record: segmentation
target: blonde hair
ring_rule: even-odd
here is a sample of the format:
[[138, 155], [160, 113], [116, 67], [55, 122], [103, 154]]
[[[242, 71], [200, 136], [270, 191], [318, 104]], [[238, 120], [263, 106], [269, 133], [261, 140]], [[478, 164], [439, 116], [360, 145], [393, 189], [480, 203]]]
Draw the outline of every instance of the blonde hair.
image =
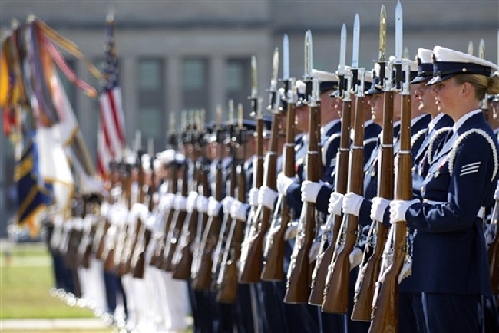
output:
[[475, 90], [475, 94], [478, 100], [483, 100], [486, 94], [499, 94], [499, 76], [495, 75], [488, 77], [484, 75], [478, 74], [461, 74], [455, 76], [456, 82], [460, 84], [467, 82], [471, 84]]

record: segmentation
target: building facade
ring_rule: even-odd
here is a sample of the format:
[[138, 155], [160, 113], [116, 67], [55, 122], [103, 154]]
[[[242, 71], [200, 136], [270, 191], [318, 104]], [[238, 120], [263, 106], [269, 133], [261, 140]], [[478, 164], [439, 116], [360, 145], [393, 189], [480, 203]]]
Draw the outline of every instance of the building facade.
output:
[[[105, 37], [105, 19], [109, 10], [115, 10], [116, 28], [116, 44], [118, 52], [127, 141], [130, 146], [137, 130], [141, 130], [143, 138], [154, 138], [156, 151], [164, 150], [169, 129], [180, 127], [180, 115], [182, 110], [206, 109], [208, 120], [214, 120], [216, 106], [220, 104], [225, 111], [229, 98], [244, 105], [245, 115], [249, 114], [248, 96], [251, 89], [251, 55], [257, 56], [258, 88], [265, 107], [271, 71], [272, 53], [275, 47], [282, 48], [282, 36], [289, 34], [291, 75], [299, 78], [303, 75], [304, 59], [303, 41], [306, 29], [311, 29], [314, 40], [314, 68], [333, 71], [337, 68], [341, 24], [346, 23], [348, 32], [347, 65], [351, 54], [351, 32], [355, 13], [360, 14], [361, 32], [361, 66], [371, 70], [377, 56], [380, 7], [384, 3], [387, 13], [387, 55], [394, 52], [394, 39], [395, 1], [296, 1], [276, 0], [158, 1], [138, 0], [134, 1], [78, 0], [0, 0], [0, 27], [8, 28], [13, 17], [23, 22], [30, 15], [34, 14], [64, 36], [75, 42], [86, 57], [99, 67], [104, 57]], [[485, 39], [486, 59], [497, 62], [497, 31], [499, 27], [499, 0], [456, 1], [448, 0], [420, 1], [403, 2], [404, 16], [404, 44], [412, 58], [420, 47], [432, 48], [437, 45], [466, 51], [469, 40], [475, 43], [475, 55], [480, 39]], [[68, 93], [90, 152], [95, 162], [97, 139], [98, 103], [66, 84]], [[0, 136], [0, 211], [8, 211], [10, 207], [9, 190], [13, 183], [13, 150], [6, 137]], [[69, 63], [80, 77], [98, 88], [100, 84], [90, 74], [82, 62], [67, 55]], [[0, 234], [5, 228], [0, 224]]]

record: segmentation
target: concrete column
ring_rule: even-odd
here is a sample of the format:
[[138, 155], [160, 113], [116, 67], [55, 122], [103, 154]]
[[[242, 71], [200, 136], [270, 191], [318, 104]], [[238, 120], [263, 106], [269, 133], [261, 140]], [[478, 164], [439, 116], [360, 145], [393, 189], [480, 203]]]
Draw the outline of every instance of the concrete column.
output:
[[165, 77], [166, 91], [165, 90], [166, 98], [165, 121], [167, 125], [165, 132], [166, 136], [170, 128], [170, 113], [175, 113], [175, 128], [180, 129], [181, 119], [182, 97], [181, 66], [181, 58], [177, 55], [171, 55], [166, 59], [165, 74], [164, 72]]
[[125, 121], [126, 142], [128, 147], [132, 147], [133, 141], [135, 137], [135, 132], [138, 128], [137, 125], [139, 120], [139, 116], [137, 113], [138, 106], [137, 99], [137, 86], [136, 82], [137, 74], [136, 58], [132, 56], [123, 56], [122, 60], [123, 62], [121, 68], [122, 72], [121, 73], [123, 80], [121, 81], [123, 85], [121, 88], [122, 90], [122, 102]]

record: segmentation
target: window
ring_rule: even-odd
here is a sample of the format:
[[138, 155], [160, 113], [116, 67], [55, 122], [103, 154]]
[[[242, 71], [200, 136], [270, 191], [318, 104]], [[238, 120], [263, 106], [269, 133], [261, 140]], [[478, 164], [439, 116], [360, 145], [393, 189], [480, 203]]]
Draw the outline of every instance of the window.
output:
[[247, 117], [251, 111], [248, 97], [251, 93], [251, 57], [246, 57], [242, 58], [230, 58], [226, 60], [226, 100], [232, 99], [236, 109], [238, 104], [243, 104], [244, 115]]
[[182, 103], [183, 109], [208, 109], [209, 105], [209, 86], [208, 84], [209, 80], [208, 61], [204, 58], [184, 58], [182, 61]]
[[165, 126], [165, 92], [166, 90], [164, 76], [164, 60], [155, 58], [143, 58], [138, 60], [137, 67], [138, 71], [137, 75], [138, 111], [138, 123], [134, 130], [140, 130], [143, 138], [142, 146], [146, 149], [146, 143], [149, 138], [154, 139], [155, 147], [164, 147], [166, 135]]

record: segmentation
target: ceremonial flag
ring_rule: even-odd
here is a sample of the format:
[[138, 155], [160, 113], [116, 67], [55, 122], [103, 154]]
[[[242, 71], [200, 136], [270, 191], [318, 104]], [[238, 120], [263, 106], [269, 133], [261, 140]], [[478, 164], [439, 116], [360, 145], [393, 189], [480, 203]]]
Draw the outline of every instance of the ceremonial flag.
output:
[[107, 19], [107, 42], [105, 56], [105, 61], [104, 76], [105, 80], [100, 97], [100, 122], [98, 132], [98, 151], [97, 162], [99, 174], [104, 178], [109, 172], [109, 162], [119, 159], [125, 146], [125, 139], [124, 118], [122, 106], [121, 90], [118, 84], [117, 62], [114, 38], [114, 18], [111, 14]]
[[18, 224], [28, 226], [31, 235], [37, 235], [39, 230], [39, 214], [48, 206], [52, 204], [53, 196], [53, 189], [52, 184], [43, 182], [39, 172], [39, 160], [38, 147], [35, 138], [35, 131], [29, 135], [24, 151], [16, 162], [15, 169], [15, 180], [17, 188], [17, 197], [18, 201], [17, 220]]

